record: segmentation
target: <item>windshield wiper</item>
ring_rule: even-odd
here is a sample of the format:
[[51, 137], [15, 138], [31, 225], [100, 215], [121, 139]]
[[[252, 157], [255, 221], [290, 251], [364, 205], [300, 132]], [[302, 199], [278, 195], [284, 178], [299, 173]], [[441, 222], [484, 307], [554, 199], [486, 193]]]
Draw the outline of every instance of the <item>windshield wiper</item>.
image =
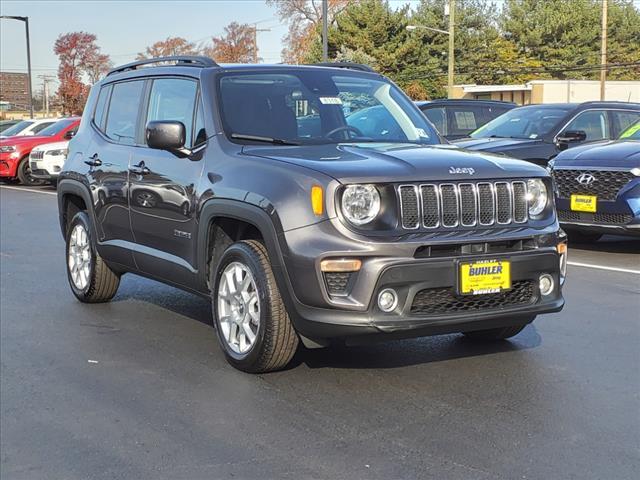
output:
[[277, 145], [285, 145], [298, 146], [302, 144], [295, 142], [276, 138], [260, 136], [249, 135], [232, 133], [230, 136], [235, 139], [239, 139], [260, 142], [269, 143]]

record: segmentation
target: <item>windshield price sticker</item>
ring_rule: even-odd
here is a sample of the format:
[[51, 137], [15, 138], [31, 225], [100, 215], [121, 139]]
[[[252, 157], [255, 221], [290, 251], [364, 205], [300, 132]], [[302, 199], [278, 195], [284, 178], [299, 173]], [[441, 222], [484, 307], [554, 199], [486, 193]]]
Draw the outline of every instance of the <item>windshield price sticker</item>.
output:
[[327, 105], [342, 105], [342, 100], [338, 97], [319, 97], [319, 100], [322, 104]]

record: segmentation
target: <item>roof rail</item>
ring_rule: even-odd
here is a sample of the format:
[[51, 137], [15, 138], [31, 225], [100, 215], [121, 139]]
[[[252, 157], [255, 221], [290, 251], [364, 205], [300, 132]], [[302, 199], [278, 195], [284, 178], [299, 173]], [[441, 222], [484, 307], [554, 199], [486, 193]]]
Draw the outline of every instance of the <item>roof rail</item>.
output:
[[364, 64], [360, 64], [351, 62], [323, 62], [319, 63], [315, 63], [311, 65], [317, 66], [339, 68], [356, 70], [365, 72], [369, 72], [376, 73], [370, 66]]
[[219, 66], [215, 61], [208, 57], [202, 56], [166, 56], [162, 57], [157, 57], [136, 61], [114, 68], [107, 73], [107, 76], [114, 74], [136, 69], [140, 66], [164, 62], [175, 62], [175, 66], [191, 66], [203, 68], [206, 67], [217, 67]]

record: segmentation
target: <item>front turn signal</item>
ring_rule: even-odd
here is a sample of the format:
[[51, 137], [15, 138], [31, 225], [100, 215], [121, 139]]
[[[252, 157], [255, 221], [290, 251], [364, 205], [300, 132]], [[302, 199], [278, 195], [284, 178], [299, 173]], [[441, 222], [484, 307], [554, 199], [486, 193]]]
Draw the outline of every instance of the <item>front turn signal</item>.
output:
[[314, 185], [311, 190], [311, 201], [313, 212], [316, 216], [321, 216], [324, 212], [324, 207], [323, 190], [321, 186]]

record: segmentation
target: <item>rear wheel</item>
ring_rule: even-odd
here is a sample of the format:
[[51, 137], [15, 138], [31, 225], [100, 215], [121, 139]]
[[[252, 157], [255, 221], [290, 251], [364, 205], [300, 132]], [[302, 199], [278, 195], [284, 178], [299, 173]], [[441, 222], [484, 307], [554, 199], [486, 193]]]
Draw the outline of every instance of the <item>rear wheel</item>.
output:
[[565, 229], [568, 236], [570, 242], [577, 243], [594, 243], [598, 241], [604, 234], [599, 233], [589, 232], [577, 230], [567, 230]]
[[120, 277], [108, 267], [96, 250], [90, 227], [90, 219], [86, 212], [80, 211], [73, 217], [67, 230], [66, 246], [67, 262], [67, 271], [69, 283], [74, 294], [81, 302], [90, 303], [98, 303], [110, 301], [116, 293], [119, 285]]
[[29, 160], [28, 156], [22, 159], [18, 167], [17, 173], [17, 177], [20, 183], [24, 185], [31, 186], [44, 185], [45, 181], [34, 178], [31, 174], [31, 169], [29, 164]]
[[535, 319], [535, 316], [531, 317], [523, 318], [523, 322], [515, 325], [490, 329], [462, 332], [469, 339], [481, 341], [491, 341], [507, 339], [515, 336], [521, 332], [525, 327]]
[[278, 370], [284, 368], [295, 354], [299, 341], [278, 290], [265, 246], [261, 242], [254, 240], [247, 240], [233, 243], [224, 253], [217, 267], [212, 265], [210, 275], [211, 280], [213, 310], [218, 339], [228, 362], [240, 370], [252, 373], [258, 373]]

